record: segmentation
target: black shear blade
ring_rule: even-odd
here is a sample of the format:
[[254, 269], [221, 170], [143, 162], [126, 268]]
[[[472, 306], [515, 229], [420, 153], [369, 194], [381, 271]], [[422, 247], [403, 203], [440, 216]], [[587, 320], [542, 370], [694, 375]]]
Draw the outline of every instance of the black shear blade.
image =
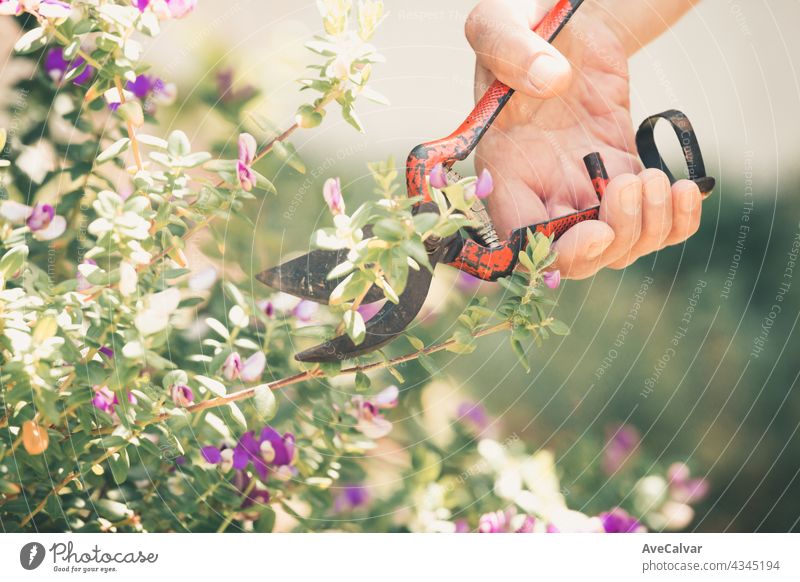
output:
[[[319, 303], [328, 304], [331, 293], [343, 279], [337, 279], [327, 280], [327, 274], [334, 268], [346, 260], [348, 251], [344, 249], [339, 251], [323, 250], [316, 250], [280, 265], [264, 271], [256, 276], [257, 280], [277, 290], [305, 299]], [[383, 291], [373, 285], [363, 302], [370, 303], [384, 299]]]
[[366, 334], [363, 342], [357, 345], [346, 335], [339, 336], [295, 355], [295, 359], [302, 362], [316, 363], [335, 362], [365, 354], [376, 350], [390, 342], [405, 330], [422, 308], [432, 281], [432, 273], [423, 267], [418, 270], [410, 272], [405, 290], [399, 297], [399, 304], [387, 302], [378, 313], [366, 323]]

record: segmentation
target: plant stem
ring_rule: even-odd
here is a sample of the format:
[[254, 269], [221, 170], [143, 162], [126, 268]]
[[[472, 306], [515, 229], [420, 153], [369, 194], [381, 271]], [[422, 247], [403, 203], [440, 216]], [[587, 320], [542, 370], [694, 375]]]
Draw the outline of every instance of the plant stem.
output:
[[[339, 375], [352, 375], [357, 373], [389, 368], [428, 355], [442, 351], [457, 343], [453, 338], [444, 342], [405, 354], [391, 359], [343, 369]], [[226, 405], [230, 403], [245, 400], [251, 398], [255, 395], [256, 385], [222, 396], [209, 399], [185, 408], [186, 412], [190, 414]], [[316, 367], [266, 384], [269, 389], [274, 391], [312, 379], [324, 376], [320, 368]], [[472, 333], [470, 337], [479, 338], [509, 329], [511, 325], [510, 321], [505, 321]], [[167, 420], [172, 414], [163, 413], [145, 421], [136, 424], [140, 429], [153, 424]], [[105, 434], [114, 428], [113, 426], [95, 430], [92, 434]]]
[[[132, 121], [126, 119], [126, 125], [129, 138], [131, 141], [131, 145], [134, 158], [138, 170], [142, 170], [143, 166], [138, 141], [136, 137], [136, 131]], [[119, 94], [121, 104], [125, 106], [126, 100], [121, 81], [119, 77], [114, 78], [115, 85]]]
[[[50, 496], [57, 493], [64, 487], [80, 476], [80, 472], [74, 471], [66, 476], [63, 480], [50, 490], [44, 498], [21, 522], [19, 526], [23, 527], [35, 517], [45, 506]], [[124, 444], [110, 449], [95, 461], [87, 465], [90, 467], [101, 463], [131, 443], [129, 441]], [[135, 431], [131, 434], [130, 439], [135, 438], [141, 431]]]

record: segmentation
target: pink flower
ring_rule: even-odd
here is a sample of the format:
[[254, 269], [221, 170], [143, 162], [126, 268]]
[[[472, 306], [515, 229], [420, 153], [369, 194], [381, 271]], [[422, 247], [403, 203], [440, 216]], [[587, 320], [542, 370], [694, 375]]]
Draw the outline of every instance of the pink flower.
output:
[[635, 452], [640, 442], [640, 435], [638, 430], [634, 427], [630, 425], [617, 425], [617, 426], [606, 428], [607, 444], [603, 452], [602, 469], [608, 475], [616, 473]]
[[339, 178], [329, 178], [325, 183], [323, 189], [323, 197], [331, 212], [336, 215], [344, 213], [345, 207]]
[[440, 189], [447, 187], [448, 181], [446, 171], [441, 163], [434, 165], [429, 175], [430, 185], [435, 188]]
[[36, 240], [44, 241], [56, 239], [64, 233], [67, 225], [64, 217], [56, 215], [53, 206], [46, 204], [37, 204], [32, 207], [11, 200], [7, 200], [0, 203], [0, 216], [13, 224], [21, 225], [26, 224]]
[[684, 463], [674, 463], [668, 468], [667, 475], [670, 485], [670, 493], [672, 498], [677, 501], [682, 503], [689, 504], [696, 503], [705, 498], [708, 493], [709, 487], [708, 480], [701, 478], [691, 478], [690, 468]]
[[491, 174], [488, 169], [484, 169], [481, 173], [475, 185], [475, 195], [480, 199], [484, 199], [490, 195], [494, 188], [493, 179]]
[[[106, 386], [94, 386], [95, 395], [91, 403], [98, 409], [110, 415], [115, 415], [114, 405], [115, 406], [119, 404], [119, 400], [116, 394]], [[127, 398], [129, 403], [135, 405], [138, 401], [136, 397], [131, 393], [128, 393]]]
[[358, 311], [361, 315], [365, 322], [368, 321], [378, 313], [383, 306], [384, 302], [380, 301], [375, 302], [362, 304], [358, 307]]
[[0, 15], [9, 15], [14, 16], [22, 14], [22, 8], [18, 0], [0, 0]]
[[179, 19], [185, 17], [195, 9], [197, 5], [197, 0], [166, 0], [169, 12], [172, 18]]
[[394, 408], [398, 402], [399, 391], [396, 386], [390, 386], [378, 394], [371, 400], [367, 400], [362, 397], [357, 397], [353, 399], [353, 404], [355, 408], [355, 414], [358, 420], [356, 428], [366, 436], [373, 439], [378, 439], [388, 435], [392, 428], [392, 423], [383, 417], [381, 410]]
[[245, 382], [252, 382], [260, 379], [266, 364], [266, 357], [264, 353], [259, 351], [252, 355], [243, 362], [240, 373], [241, 380]]
[[145, 12], [149, 6], [153, 8], [152, 9], [157, 15], [162, 20], [173, 18], [177, 19], [182, 18], [192, 12], [197, 7], [197, 0], [132, 0], [132, 4], [138, 8], [140, 12]]
[[543, 273], [543, 279], [544, 283], [547, 287], [551, 289], [555, 289], [559, 287], [561, 282], [561, 277], [560, 270], [556, 270]]
[[223, 376], [230, 381], [238, 379], [242, 369], [242, 361], [240, 355], [236, 352], [232, 352], [228, 356], [223, 364], [222, 369]]
[[292, 313], [296, 319], [302, 322], [307, 323], [311, 321], [313, 317], [319, 309], [319, 304], [308, 300], [302, 300], [293, 308]]
[[239, 135], [238, 145], [239, 155], [238, 153], [237, 172], [241, 187], [246, 191], [251, 191], [256, 184], [257, 180], [257, 176], [252, 168], [252, 164], [257, 152], [257, 144], [255, 138], [246, 132]]
[[192, 389], [189, 386], [181, 384], [173, 384], [171, 388], [170, 393], [173, 402], [176, 406], [183, 407], [190, 406], [194, 401], [194, 397]]

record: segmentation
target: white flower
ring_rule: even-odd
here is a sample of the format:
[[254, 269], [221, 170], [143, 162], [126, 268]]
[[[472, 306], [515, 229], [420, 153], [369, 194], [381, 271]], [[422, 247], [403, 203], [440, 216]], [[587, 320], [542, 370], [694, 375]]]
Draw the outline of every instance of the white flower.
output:
[[144, 335], [150, 335], [166, 329], [169, 323], [169, 317], [177, 308], [180, 301], [180, 294], [177, 289], [171, 288], [150, 296], [140, 303], [140, 307], [134, 321], [136, 328]]
[[119, 290], [123, 296], [130, 296], [137, 291], [138, 277], [135, 269], [128, 261], [123, 261], [120, 265], [120, 275]]

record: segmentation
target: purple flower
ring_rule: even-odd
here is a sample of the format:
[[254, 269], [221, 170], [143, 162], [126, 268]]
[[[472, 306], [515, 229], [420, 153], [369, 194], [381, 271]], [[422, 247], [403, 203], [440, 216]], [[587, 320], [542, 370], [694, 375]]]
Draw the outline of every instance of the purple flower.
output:
[[206, 446], [201, 448], [201, 454], [205, 461], [211, 464], [216, 464], [220, 463], [221, 459], [221, 450], [214, 446]]
[[601, 513], [599, 517], [603, 525], [605, 533], [641, 533], [647, 531], [637, 519], [631, 516], [623, 509], [617, 507], [608, 512]]
[[489, 420], [487, 412], [484, 406], [479, 403], [467, 402], [463, 402], [458, 406], [457, 415], [460, 421], [467, 421], [479, 430], [483, 430], [487, 428], [489, 424]]
[[98, 409], [109, 414], [113, 413], [113, 407], [117, 400], [116, 396], [107, 386], [95, 387], [95, 395], [91, 403]]
[[188, 386], [183, 384], [174, 384], [171, 386], [170, 395], [172, 400], [175, 405], [181, 407], [187, 407], [194, 403], [194, 397], [192, 389]]
[[67, 224], [64, 217], [56, 215], [53, 207], [48, 204], [37, 204], [32, 207], [10, 200], [0, 201], [0, 217], [14, 224], [27, 225], [34, 237], [40, 241], [52, 240], [59, 237], [65, 232]]
[[55, 216], [55, 210], [50, 204], [36, 204], [33, 208], [31, 213], [26, 222], [31, 231], [37, 231], [45, 229], [52, 221]]
[[150, 6], [158, 17], [163, 20], [173, 18], [177, 19], [182, 18], [192, 12], [197, 7], [197, 0], [132, 0], [132, 4], [141, 12], [145, 12]]
[[222, 369], [223, 376], [230, 381], [238, 379], [242, 369], [242, 361], [240, 356], [237, 352], [233, 352], [227, 356], [227, 357], [223, 364]]
[[602, 469], [608, 475], [616, 473], [633, 454], [639, 445], [640, 439], [639, 431], [634, 427], [630, 425], [620, 425], [606, 429], [607, 443], [603, 453]]
[[[44, 61], [44, 70], [59, 86], [63, 81], [68, 71], [74, 70], [85, 64], [85, 60], [81, 57], [77, 56], [71, 61], [67, 61], [64, 56], [63, 48], [59, 47], [54, 47], [47, 52]], [[87, 65], [76, 77], [72, 79], [72, 83], [79, 86], [82, 85], [90, 79], [94, 72], [93, 68]]]
[[242, 435], [233, 449], [227, 448], [218, 449], [212, 446], [202, 447], [201, 452], [204, 459], [211, 464], [219, 464], [224, 471], [235, 469], [240, 472], [249, 465], [256, 471], [262, 480], [266, 480], [270, 469], [279, 476], [286, 473], [281, 468], [290, 468], [294, 461], [295, 449], [295, 438], [293, 434], [287, 433], [281, 435], [273, 428], [267, 425], [258, 434], [249, 431]]
[[474, 193], [479, 199], [484, 199], [490, 195], [494, 189], [493, 178], [488, 169], [484, 169], [476, 181]]
[[561, 275], [560, 270], [556, 270], [543, 273], [543, 280], [546, 286], [551, 289], [555, 289], [559, 287], [561, 282]]
[[690, 468], [684, 463], [674, 463], [668, 468], [667, 475], [670, 486], [670, 494], [673, 499], [679, 502], [687, 504], [697, 503], [707, 496], [709, 488], [708, 480], [701, 478], [691, 478]]
[[367, 505], [370, 499], [368, 488], [362, 484], [348, 484], [340, 489], [334, 500], [334, 512], [340, 513], [361, 507]]
[[[144, 111], [151, 115], [155, 113], [155, 106], [159, 103], [169, 103], [174, 96], [172, 89], [165, 84], [163, 80], [152, 75], [143, 74], [138, 76], [132, 81], [128, 81], [125, 86], [125, 91], [142, 101]], [[114, 92], [116, 101], [109, 103], [109, 109], [116, 111], [120, 105], [119, 100], [119, 96]]]
[[256, 89], [249, 85], [247, 85], [238, 90], [234, 89], [233, 84], [234, 74], [233, 69], [229, 68], [219, 71], [216, 76], [217, 88], [220, 97], [220, 101], [224, 103], [244, 103], [254, 97], [256, 93]]
[[459, 270], [456, 281], [456, 285], [462, 292], [473, 292], [482, 284], [480, 279], [468, 273]]
[[429, 175], [430, 185], [435, 188], [442, 189], [448, 186], [448, 181], [446, 171], [443, 165], [440, 163], [434, 166], [431, 171]]
[[257, 144], [255, 138], [248, 133], [243, 133], [239, 135], [238, 144], [238, 150], [237, 173], [241, 187], [246, 191], [251, 191], [256, 184], [257, 180], [257, 176], [252, 168], [252, 164], [255, 158], [257, 151]]
[[101, 346], [103, 347], [99, 348], [98, 352], [106, 356], [107, 358], [112, 359], [114, 358], [114, 352], [112, 348], [105, 346]]
[[151, 75], [141, 74], [143, 75], [138, 75], [134, 81], [129, 81], [126, 85], [126, 89], [132, 93], [141, 100], [145, 100], [151, 93], [163, 89], [163, 81]]
[[345, 207], [341, 186], [339, 178], [329, 178], [325, 183], [323, 187], [323, 197], [332, 214], [336, 215], [344, 213]]

